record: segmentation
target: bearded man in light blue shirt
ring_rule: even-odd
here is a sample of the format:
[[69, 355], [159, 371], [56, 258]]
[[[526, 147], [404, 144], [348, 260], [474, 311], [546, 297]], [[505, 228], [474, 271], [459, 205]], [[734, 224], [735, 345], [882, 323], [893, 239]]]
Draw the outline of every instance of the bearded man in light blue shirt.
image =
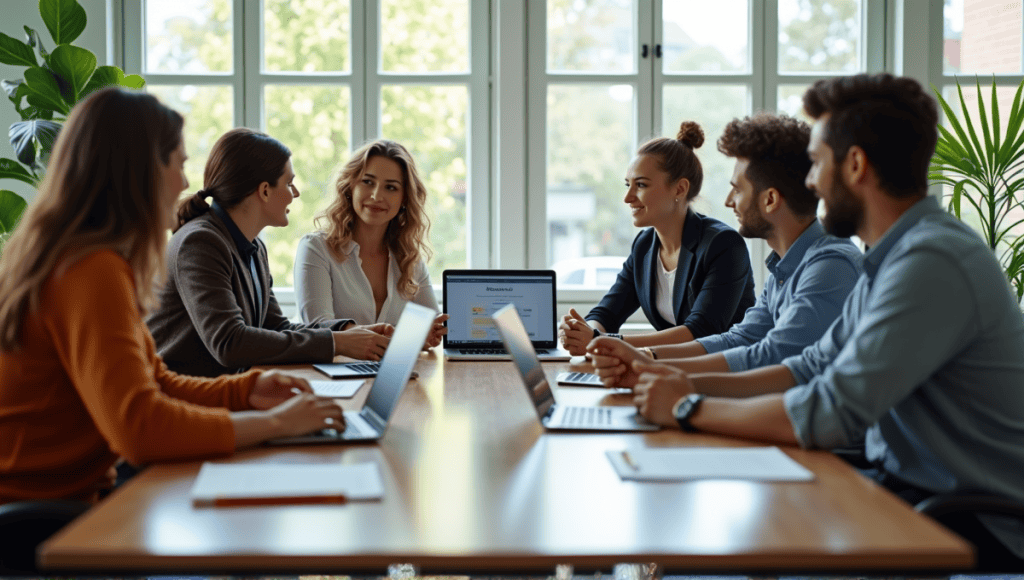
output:
[[726, 206], [734, 210], [742, 237], [764, 239], [773, 252], [765, 262], [770, 274], [756, 303], [745, 312], [743, 320], [725, 332], [686, 343], [639, 349], [611, 337], [599, 337], [589, 344], [597, 372], [607, 387], [632, 387], [637, 379], [628, 366], [636, 360], [669, 364], [687, 372], [737, 372], [779, 363], [818, 340], [839, 315], [844, 302], [861, 274], [861, 253], [850, 240], [827, 234], [817, 218], [818, 199], [804, 182], [811, 165], [806, 153], [811, 129], [806, 123], [785, 115], [763, 113], [729, 122], [718, 142], [718, 150], [736, 160]]
[[[845, 446], [864, 436], [866, 457], [875, 467], [866, 473], [911, 502], [939, 493], [982, 492], [1024, 502], [1024, 319], [999, 262], [974, 231], [942, 210], [935, 198], [927, 196], [927, 171], [937, 140], [937, 109], [934, 101], [915, 80], [883, 74], [820, 80], [804, 96], [804, 109], [815, 119], [808, 151], [813, 164], [806, 180], [825, 204], [825, 229], [839, 236], [857, 235], [871, 248], [864, 256], [864, 272], [844, 306], [842, 314], [819, 341], [781, 364], [741, 373], [692, 375], [664, 365], [637, 364], [639, 378], [634, 402], [646, 418], [664, 425], [827, 450]], [[976, 544], [980, 561], [1008, 562], [1024, 556], [1024, 526], [1015, 519], [980, 516], [954, 529]]]

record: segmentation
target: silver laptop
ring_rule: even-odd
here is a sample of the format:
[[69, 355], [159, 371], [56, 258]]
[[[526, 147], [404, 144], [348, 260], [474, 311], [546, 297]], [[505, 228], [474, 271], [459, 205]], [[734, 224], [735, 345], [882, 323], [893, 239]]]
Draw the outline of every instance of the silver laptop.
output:
[[543, 426], [550, 430], [635, 431], [658, 431], [660, 427], [647, 421], [631, 406], [572, 406], [558, 405], [523, 324], [514, 305], [509, 304], [496, 312], [493, 316], [494, 323], [511, 355]]
[[344, 412], [346, 430], [325, 429], [308, 435], [270, 440], [267, 444], [278, 445], [329, 443], [353, 441], [374, 441], [383, 436], [398, 400], [408, 381], [428, 333], [437, 314], [434, 310], [409, 302], [403, 310], [389, 345], [380, 364], [380, 368], [368, 394], [364, 407], [359, 412], [349, 411]]
[[444, 338], [444, 353], [446, 360], [456, 361], [469, 360], [511, 360], [491, 319], [499, 309], [512, 302], [516, 303], [529, 334], [530, 340], [540, 359], [550, 361], [568, 361], [572, 356], [558, 346], [556, 330], [556, 291], [555, 272], [551, 270], [445, 270], [442, 275], [443, 309], [449, 316], [447, 323], [448, 333]]

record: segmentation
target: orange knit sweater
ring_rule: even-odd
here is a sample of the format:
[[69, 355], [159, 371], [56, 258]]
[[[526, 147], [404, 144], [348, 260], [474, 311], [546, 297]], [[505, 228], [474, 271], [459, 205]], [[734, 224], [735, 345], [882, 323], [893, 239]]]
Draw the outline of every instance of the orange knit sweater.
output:
[[22, 329], [22, 346], [14, 352], [0, 352], [0, 502], [38, 498], [92, 499], [98, 489], [111, 485], [107, 472], [119, 455], [136, 465], [162, 461], [228, 454], [234, 450], [234, 433], [228, 411], [249, 409], [247, 398], [259, 372], [209, 379], [182, 376], [169, 371], [156, 353], [154, 342], [140, 315], [135, 298], [133, 276], [128, 262], [110, 250], [94, 252], [66, 269], [61, 276], [51, 275], [44, 285], [39, 309], [26, 315]]

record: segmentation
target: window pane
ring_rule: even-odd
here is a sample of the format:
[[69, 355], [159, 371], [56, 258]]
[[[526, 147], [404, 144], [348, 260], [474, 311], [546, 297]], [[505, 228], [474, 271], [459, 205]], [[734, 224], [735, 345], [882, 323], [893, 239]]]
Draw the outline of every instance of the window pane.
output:
[[996, 73], [1019, 74], [1024, 72], [1024, 11], [1021, 2], [1009, 2], [1005, 0], [944, 0], [944, 73], [949, 74], [989, 74]]
[[381, 71], [397, 73], [414, 73], [437, 72], [458, 73], [469, 71], [469, 5], [467, 0], [433, 0], [426, 2], [419, 0], [383, 0], [381, 7]]
[[725, 72], [730, 73], [747, 72], [749, 68], [749, 2], [745, 0], [718, 0], [714, 2], [703, 0], [680, 0], [663, 4], [663, 69], [665, 73], [706, 72]]
[[145, 5], [146, 68], [147, 72], [200, 74], [229, 72], [233, 71], [232, 56], [232, 8], [230, 0], [193, 0], [157, 1], [149, 0]]
[[432, 283], [439, 285], [442, 271], [447, 268], [465, 268], [467, 263], [467, 208], [468, 172], [467, 145], [468, 89], [465, 85], [447, 86], [418, 86], [392, 85], [382, 87], [381, 122], [384, 137], [402, 143], [413, 156], [420, 176], [428, 190], [427, 209], [431, 221], [430, 240], [433, 256], [428, 265]]
[[350, 32], [350, 3], [343, 0], [327, 0], [296, 2], [289, 0], [264, 0], [264, 70], [271, 72], [288, 71], [314, 72], [318, 71], [337, 72], [346, 72], [350, 70], [349, 52]]
[[213, 145], [220, 136], [234, 126], [233, 111], [233, 89], [229, 86], [184, 86], [154, 85], [146, 84], [146, 90], [160, 99], [163, 103], [182, 114], [185, 118], [183, 133], [188, 158], [184, 167], [190, 186], [182, 195], [190, 195], [203, 188], [203, 174], [206, 162]]
[[620, 268], [623, 260], [629, 253], [633, 239], [638, 232], [632, 225], [628, 209], [623, 203], [625, 171], [635, 151], [634, 88], [628, 85], [550, 85], [547, 97], [547, 216], [549, 237], [547, 261], [558, 270], [568, 267], [593, 269], [603, 265], [604, 256], [615, 256], [612, 267]]
[[810, 86], [809, 84], [785, 85], [778, 86], [778, 104], [777, 108], [779, 112], [784, 113], [810, 123], [813, 121], [806, 114], [803, 109], [803, 96]]
[[327, 208], [333, 198], [335, 173], [347, 160], [351, 149], [350, 118], [350, 89], [346, 86], [294, 86], [272, 85], [264, 88], [265, 132], [279, 140], [292, 151], [291, 161], [296, 175], [295, 183], [301, 195], [289, 205], [289, 225], [283, 228], [273, 227], [264, 229], [262, 236], [268, 248], [271, 272], [277, 286], [293, 286], [293, 265], [299, 239], [305, 234], [315, 230], [314, 217]]
[[860, 60], [861, 22], [861, 1], [854, 0], [779, 0], [779, 71], [785, 73], [830, 72], [854, 73], [863, 69]]
[[749, 89], [745, 86], [701, 85], [665, 85], [663, 95], [663, 136], [676, 137], [682, 121], [692, 120], [699, 123], [705, 134], [705, 142], [696, 152], [704, 170], [704, 178], [700, 194], [691, 204], [695, 211], [716, 218], [737, 229], [738, 225], [732, 210], [723, 206], [731, 188], [729, 184], [736, 160], [727, 157], [717, 150], [717, 141], [727, 123], [735, 118], [750, 114]]
[[547, 72], [635, 73], [637, 39], [635, 22], [636, 9], [633, 1], [627, 0], [547, 0]]

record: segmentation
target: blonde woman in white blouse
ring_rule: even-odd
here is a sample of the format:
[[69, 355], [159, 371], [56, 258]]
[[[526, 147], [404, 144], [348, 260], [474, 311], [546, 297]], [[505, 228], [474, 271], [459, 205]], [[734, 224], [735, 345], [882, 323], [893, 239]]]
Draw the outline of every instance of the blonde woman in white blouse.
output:
[[[430, 253], [427, 243], [429, 220], [425, 213], [426, 189], [418, 175], [413, 159], [405, 147], [394, 141], [378, 140], [361, 147], [341, 171], [336, 182], [337, 198], [315, 222], [320, 231], [305, 235], [299, 244], [295, 261], [295, 290], [302, 321], [344, 318], [353, 319], [357, 324], [396, 323], [406, 303], [410, 301], [438, 310], [425, 263]], [[444, 322], [449, 316], [440, 313], [423, 348], [436, 347], [447, 332]]]

